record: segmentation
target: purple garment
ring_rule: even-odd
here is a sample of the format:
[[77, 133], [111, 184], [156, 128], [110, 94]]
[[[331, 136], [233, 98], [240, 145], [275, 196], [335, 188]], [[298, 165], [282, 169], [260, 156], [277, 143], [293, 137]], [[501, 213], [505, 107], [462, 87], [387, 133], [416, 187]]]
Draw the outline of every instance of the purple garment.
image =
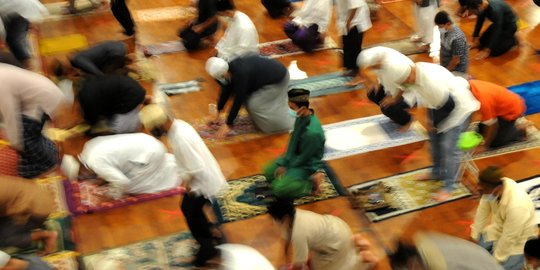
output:
[[318, 25], [314, 24], [308, 27], [303, 27], [299, 26], [291, 21], [289, 21], [284, 24], [284, 31], [287, 36], [292, 40], [292, 42], [306, 52], [310, 52], [314, 50], [321, 41], [320, 33], [318, 31]]

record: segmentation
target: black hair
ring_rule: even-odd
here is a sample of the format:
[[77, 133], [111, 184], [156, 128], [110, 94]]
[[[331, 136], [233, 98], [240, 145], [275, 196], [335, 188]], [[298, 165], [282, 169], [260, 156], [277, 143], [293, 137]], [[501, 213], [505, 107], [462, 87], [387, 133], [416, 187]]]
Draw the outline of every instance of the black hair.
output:
[[524, 250], [524, 254], [528, 256], [533, 257], [537, 259], [540, 259], [540, 239], [536, 238], [534, 239], [530, 239], [525, 243]]
[[292, 101], [289, 99], [298, 96], [308, 95], [309, 97], [310, 92], [310, 91], [305, 89], [299, 88], [294, 88], [288, 91], [289, 102], [296, 104], [299, 108], [301, 107], [305, 107], [309, 109], [309, 104], [310, 106], [309, 99], [309, 98], [307, 100], [303, 101]]
[[503, 178], [502, 172], [500, 168], [496, 166], [489, 166], [480, 172], [479, 179], [479, 184], [482, 184], [490, 186], [495, 187], [502, 184], [502, 176]]
[[470, 9], [478, 9], [482, 3], [482, 0], [466, 0], [465, 2], [465, 6]]
[[67, 67], [59, 60], [58, 59], [54, 59], [50, 66], [51, 72], [55, 77], [60, 78], [66, 76], [67, 76], [68, 70], [67, 72]]
[[295, 208], [292, 200], [286, 199], [277, 199], [273, 201], [272, 201], [267, 208], [270, 215], [274, 219], [279, 221], [283, 221], [286, 216], [289, 216], [290, 218], [294, 218], [295, 214]]
[[436, 25], [444, 25], [452, 22], [449, 15], [446, 11], [441, 11], [436, 14], [434, 21]]
[[421, 258], [416, 247], [399, 242], [396, 251], [392, 252], [388, 252], [388, 256], [390, 264], [392, 269], [408, 269], [408, 264], [413, 260], [420, 260]]

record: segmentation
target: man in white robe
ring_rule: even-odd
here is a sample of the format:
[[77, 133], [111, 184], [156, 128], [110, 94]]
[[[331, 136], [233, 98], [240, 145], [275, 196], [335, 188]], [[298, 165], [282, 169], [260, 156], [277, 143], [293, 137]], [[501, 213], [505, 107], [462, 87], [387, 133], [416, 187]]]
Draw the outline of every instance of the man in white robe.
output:
[[203, 207], [211, 203], [217, 195], [227, 187], [227, 183], [218, 163], [195, 129], [185, 121], [169, 117], [161, 106], [156, 104], [151, 104], [144, 107], [139, 114], [141, 122], [147, 131], [158, 137], [165, 134], [175, 156], [180, 175], [186, 182], [189, 192], [184, 195], [180, 208], [184, 214], [189, 228], [193, 236], [201, 246], [194, 261], [195, 266], [203, 266], [208, 260], [217, 255], [216, 245], [219, 238], [212, 233], [213, 227], [204, 214]]
[[284, 25], [284, 32], [294, 43], [305, 51], [309, 52], [316, 48], [317, 44], [324, 42], [324, 34], [326, 33], [332, 13], [332, 1], [328, 0], [309, 0], [304, 3], [301, 9], [293, 14], [294, 18]]
[[165, 147], [160, 141], [149, 135], [142, 133], [132, 133], [97, 137], [87, 142], [79, 158], [82, 163], [99, 177], [108, 183], [111, 191], [108, 195], [114, 199], [118, 199], [124, 194], [140, 194], [155, 193], [177, 187], [181, 184], [181, 178], [178, 177], [176, 164], [174, 155], [168, 153]]
[[230, 21], [224, 35], [218, 43], [215, 48], [217, 52], [217, 57], [221, 58], [228, 62], [233, 60], [238, 57], [253, 54], [259, 54], [259, 50], [258, 45], [259, 41], [257, 29], [249, 17], [245, 14], [233, 8], [228, 10], [222, 11], [217, 14], [227, 17]]

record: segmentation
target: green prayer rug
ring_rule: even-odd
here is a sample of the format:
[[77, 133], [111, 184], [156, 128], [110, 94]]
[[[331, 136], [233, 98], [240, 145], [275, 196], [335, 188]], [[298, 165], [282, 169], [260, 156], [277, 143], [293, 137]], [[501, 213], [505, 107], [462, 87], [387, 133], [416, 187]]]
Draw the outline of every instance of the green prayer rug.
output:
[[386, 190], [384, 196], [379, 196], [378, 192], [371, 193], [370, 199], [384, 197], [388, 206], [380, 209], [365, 211], [366, 215], [371, 222], [376, 222], [404, 214], [424, 209], [470, 196], [471, 192], [461, 183], [457, 183], [451, 197], [447, 200], [443, 202], [437, 202], [432, 199], [433, 194], [439, 190], [443, 185], [442, 181], [431, 180], [427, 181], [422, 181], [416, 180], [422, 175], [428, 172], [431, 169], [425, 168], [370, 181], [349, 187], [348, 192], [354, 202], [357, 199], [356, 194], [363, 191], [370, 193], [370, 190], [377, 189], [382, 183]]
[[[270, 184], [263, 175], [255, 175], [228, 181], [229, 189], [217, 197], [213, 204], [213, 209], [217, 218], [220, 223], [224, 223], [246, 219], [266, 213], [268, 204], [273, 198], [270, 192]], [[300, 205], [332, 198], [337, 197], [344, 194], [343, 190], [334, 172], [326, 165], [325, 172], [326, 176], [320, 187], [321, 191], [318, 195], [312, 195], [303, 197], [295, 200], [295, 205]], [[260, 194], [265, 194], [263, 198]]]
[[363, 85], [347, 86], [349, 85], [345, 85], [352, 80], [352, 77], [346, 76], [342, 76], [342, 72], [335, 72], [331, 73], [315, 76], [304, 79], [298, 80], [291, 80], [289, 84], [289, 89], [297, 88], [301, 88], [306, 89], [310, 91], [310, 97], [324, 96], [325, 95], [351, 91], [359, 89], [363, 87]]

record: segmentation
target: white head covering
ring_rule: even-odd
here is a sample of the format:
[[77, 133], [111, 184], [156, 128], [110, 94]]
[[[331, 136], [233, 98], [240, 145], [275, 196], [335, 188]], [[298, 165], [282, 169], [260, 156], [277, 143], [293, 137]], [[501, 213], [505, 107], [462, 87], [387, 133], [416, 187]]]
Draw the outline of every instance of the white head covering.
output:
[[165, 124], [168, 119], [168, 116], [164, 109], [158, 104], [150, 104], [143, 107], [139, 113], [140, 122], [144, 126], [146, 130], [150, 131]]
[[211, 75], [214, 78], [219, 78], [223, 77], [226, 73], [228, 71], [229, 67], [228, 63], [224, 60], [220, 58], [216, 57], [212, 57], [207, 60], [206, 65], [206, 70], [210, 76]]
[[245, 245], [237, 244], [223, 244], [216, 247], [221, 250], [222, 254], [222, 266], [221, 270], [250, 270], [254, 269], [261, 270], [275, 270], [272, 264], [261, 254], [253, 248]]

